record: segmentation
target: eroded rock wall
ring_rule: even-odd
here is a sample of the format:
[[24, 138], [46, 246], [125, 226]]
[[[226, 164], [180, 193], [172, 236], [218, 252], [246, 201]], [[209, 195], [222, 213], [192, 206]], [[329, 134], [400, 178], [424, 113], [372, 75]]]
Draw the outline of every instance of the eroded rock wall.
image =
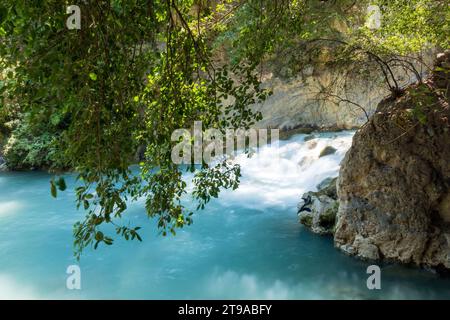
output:
[[[355, 129], [367, 122], [367, 117], [373, 114], [381, 100], [388, 96], [390, 92], [378, 66], [367, 66], [366, 75], [360, 75], [351, 72], [352, 68], [336, 70], [329, 66], [312, 65], [299, 72], [291, 72], [287, 66], [280, 67], [281, 70], [273, 70], [274, 67], [263, 72], [262, 80], [265, 88], [272, 90], [273, 94], [264, 103], [252, 106], [254, 109], [262, 112], [264, 118], [256, 126], [264, 128], [279, 128], [286, 131], [298, 128], [309, 128], [321, 130]], [[434, 49], [423, 53], [417, 61], [411, 63], [420, 75], [425, 76], [433, 64], [435, 56]], [[417, 76], [407, 69], [393, 66], [392, 70], [400, 86], [406, 86], [417, 81]]]

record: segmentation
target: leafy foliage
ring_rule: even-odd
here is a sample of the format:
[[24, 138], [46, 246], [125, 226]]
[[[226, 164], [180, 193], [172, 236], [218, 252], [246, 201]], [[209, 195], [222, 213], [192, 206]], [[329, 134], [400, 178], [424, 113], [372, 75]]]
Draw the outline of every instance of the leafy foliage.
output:
[[[392, 91], [399, 87], [392, 77], [390, 59], [393, 55], [415, 52], [429, 46], [448, 47], [449, 11], [445, 1], [427, 0], [401, 1], [379, 1], [385, 20], [380, 31], [364, 28], [365, 10], [370, 1], [267, 0], [225, 1], [175, 0], [88, 0], [81, 3], [81, 30], [69, 30], [65, 28], [67, 3], [56, 0], [33, 1], [19, 0], [3, 0], [0, 5], [0, 63], [2, 70], [1, 87], [0, 130], [4, 135], [11, 132], [2, 123], [15, 119], [19, 121], [12, 134], [7, 151], [8, 161], [18, 168], [47, 167], [51, 169], [70, 168], [77, 172], [79, 184], [76, 188], [77, 206], [86, 211], [86, 218], [74, 226], [75, 252], [78, 258], [86, 246], [113, 243], [113, 235], [107, 234], [108, 225], [114, 227], [117, 235], [128, 240], [141, 240], [140, 229], [124, 222], [128, 202], [144, 197], [148, 216], [156, 219], [163, 235], [192, 223], [192, 213], [181, 202], [188, 193], [182, 170], [193, 171], [194, 196], [200, 210], [225, 187], [235, 189], [239, 186], [240, 168], [225, 161], [211, 165], [203, 162], [200, 166], [178, 166], [171, 162], [172, 132], [179, 128], [192, 128], [194, 121], [202, 121], [204, 126], [224, 131], [228, 128], [248, 128], [261, 119], [261, 114], [250, 109], [248, 105], [263, 101], [270, 93], [261, 88], [258, 70], [266, 62], [274, 62], [278, 56], [288, 57], [297, 70], [301, 70], [310, 63], [337, 67], [344, 63], [358, 65], [359, 69], [371, 70], [370, 62], [381, 69]], [[50, 193], [54, 196], [67, 188], [63, 179], [56, 177], [50, 183]], [[136, 163], [137, 149], [145, 149], [139, 172], [130, 170], [130, 165]], [[20, 106], [18, 116], [12, 104]]]
[[41, 123], [42, 126], [30, 125], [30, 119], [26, 115], [21, 119], [15, 121], [16, 126], [12, 131], [11, 135], [4, 149], [6, 158], [9, 168], [16, 170], [32, 169], [45, 168], [58, 170], [66, 168], [64, 161], [59, 155], [56, 146], [59, 136], [59, 130], [55, 128], [50, 124]]
[[[138, 229], [119, 224], [128, 202], [145, 196], [148, 216], [157, 218], [164, 235], [193, 221], [181, 202], [181, 198], [186, 192], [186, 183], [182, 178], [182, 169], [171, 162], [172, 132], [179, 128], [189, 128], [195, 119], [202, 121], [205, 126], [224, 130], [231, 127], [248, 127], [261, 117], [246, 107], [267, 97], [267, 93], [261, 89], [253, 71], [256, 65], [245, 62], [232, 68], [213, 65], [208, 29], [198, 25], [194, 32], [192, 24], [211, 15], [211, 9], [198, 7], [197, 15], [192, 14], [192, 1], [87, 1], [81, 5], [82, 19], [82, 30], [66, 30], [65, 25], [65, 6], [59, 1], [2, 1], [0, 10], [2, 17], [0, 50], [3, 68], [14, 68], [14, 83], [7, 90], [19, 100], [22, 112], [27, 115], [14, 132], [8, 154], [11, 162], [24, 166], [46, 165], [59, 160], [77, 172], [81, 185], [76, 190], [78, 207], [82, 207], [87, 213], [85, 220], [74, 225], [75, 251], [78, 258], [84, 248], [92, 244], [97, 247], [99, 243], [112, 244], [113, 238], [100, 228], [107, 224], [113, 225], [119, 235], [127, 239], [141, 239]], [[197, 190], [194, 194], [203, 206], [213, 197], [217, 197], [220, 187], [236, 187], [240, 172], [236, 166], [229, 170], [226, 162], [211, 168], [205, 162], [198, 168], [190, 166], [189, 170], [196, 171], [194, 182]], [[135, 153], [139, 146], [145, 146], [146, 150], [139, 175], [132, 172], [129, 167], [135, 160]], [[66, 187], [61, 179], [51, 180], [51, 194], [55, 196]], [[45, 125], [54, 121], [64, 123], [53, 136]], [[228, 107], [228, 116], [222, 117], [222, 103], [227, 97], [233, 101]]]

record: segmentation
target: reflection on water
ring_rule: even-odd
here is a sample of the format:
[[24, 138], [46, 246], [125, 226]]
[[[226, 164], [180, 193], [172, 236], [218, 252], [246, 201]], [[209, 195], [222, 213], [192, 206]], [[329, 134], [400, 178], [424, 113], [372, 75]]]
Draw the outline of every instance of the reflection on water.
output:
[[[80, 262], [82, 291], [66, 290], [66, 270], [69, 265], [77, 263], [72, 256], [72, 224], [84, 215], [74, 209], [74, 194], [70, 191], [63, 193], [55, 200], [49, 196], [49, 176], [43, 173], [0, 173], [0, 298], [47, 298], [198, 299], [234, 298], [247, 299], [400, 299], [450, 298], [450, 281], [420, 270], [392, 265], [382, 267], [382, 291], [369, 291], [366, 286], [368, 264], [346, 256], [334, 249], [331, 238], [313, 235], [297, 223], [296, 206], [302, 193], [313, 188], [326, 177], [337, 175], [339, 164], [351, 143], [352, 132], [322, 134], [316, 139], [304, 143], [302, 134], [280, 143], [278, 160], [268, 148], [263, 148], [256, 158], [237, 157], [243, 168], [242, 186], [235, 192], [224, 192], [221, 198], [212, 202], [205, 211], [195, 214], [193, 225], [178, 232], [176, 237], [163, 238], [157, 235], [154, 222], [147, 221], [142, 202], [133, 203], [124, 217], [143, 227], [144, 243], [118, 241], [111, 247], [87, 251]], [[329, 144], [339, 150], [333, 155], [318, 159], [321, 150]], [[73, 187], [73, 179], [68, 178], [68, 185]]]
[[19, 212], [19, 211], [21, 208], [21, 203], [17, 201], [7, 201], [0, 203], [0, 217]]

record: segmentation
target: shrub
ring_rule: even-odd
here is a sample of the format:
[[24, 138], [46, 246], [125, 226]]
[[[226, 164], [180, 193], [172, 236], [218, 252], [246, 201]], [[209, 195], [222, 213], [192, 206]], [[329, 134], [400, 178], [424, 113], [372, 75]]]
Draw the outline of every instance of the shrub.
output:
[[11, 135], [7, 141], [4, 150], [5, 159], [9, 168], [14, 170], [37, 169], [61, 169], [67, 167], [62, 158], [56, 151], [55, 145], [59, 140], [60, 134], [48, 126], [37, 128], [32, 128], [27, 117], [16, 121]]

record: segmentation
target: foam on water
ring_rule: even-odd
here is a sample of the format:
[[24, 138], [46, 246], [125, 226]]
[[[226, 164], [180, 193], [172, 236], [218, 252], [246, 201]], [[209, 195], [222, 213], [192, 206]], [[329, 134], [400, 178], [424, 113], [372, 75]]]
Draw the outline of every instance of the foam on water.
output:
[[[334, 177], [338, 175], [339, 163], [351, 145], [352, 135], [351, 131], [337, 134], [323, 134], [318, 138], [304, 142], [304, 135], [295, 136], [288, 141], [281, 141], [278, 148], [266, 146], [250, 158], [245, 155], [238, 156], [236, 160], [242, 167], [242, 182], [238, 190], [231, 192], [225, 192], [221, 202], [239, 201], [241, 205], [257, 209], [274, 206], [291, 207], [299, 201], [299, 197], [303, 192], [315, 189], [317, 184], [327, 177]], [[333, 147], [337, 150], [335, 154], [319, 157], [323, 149], [328, 146]]]

